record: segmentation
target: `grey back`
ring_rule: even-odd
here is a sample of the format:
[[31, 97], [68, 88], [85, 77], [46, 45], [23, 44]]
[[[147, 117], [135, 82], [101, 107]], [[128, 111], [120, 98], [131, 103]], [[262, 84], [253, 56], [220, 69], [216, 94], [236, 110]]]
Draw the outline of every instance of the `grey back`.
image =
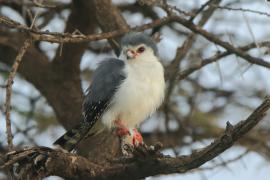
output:
[[112, 98], [114, 95], [117, 89], [120, 85], [122, 81], [126, 78], [126, 76], [123, 70], [125, 65], [126, 64], [122, 61], [118, 59], [114, 58], [110, 58], [101, 62], [96, 70], [93, 75], [93, 79], [91, 84], [87, 90], [84, 103], [83, 106], [85, 121], [93, 123], [97, 120], [99, 119], [99, 118], [110, 103]]

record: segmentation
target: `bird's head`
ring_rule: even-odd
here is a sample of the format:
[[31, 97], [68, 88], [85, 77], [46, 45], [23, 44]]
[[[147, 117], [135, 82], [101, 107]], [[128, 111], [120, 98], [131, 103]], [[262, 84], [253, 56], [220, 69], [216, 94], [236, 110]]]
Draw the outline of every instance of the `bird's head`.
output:
[[121, 51], [120, 58], [126, 60], [132, 60], [149, 59], [153, 59], [149, 57], [157, 57], [158, 55], [158, 50], [156, 44], [153, 39], [149, 36], [143, 33], [137, 33], [133, 32], [126, 34], [121, 40]]

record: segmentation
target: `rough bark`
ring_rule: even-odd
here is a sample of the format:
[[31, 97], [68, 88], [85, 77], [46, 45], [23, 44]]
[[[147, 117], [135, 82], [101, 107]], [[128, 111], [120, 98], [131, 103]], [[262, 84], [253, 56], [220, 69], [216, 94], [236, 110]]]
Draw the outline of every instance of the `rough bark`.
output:
[[245, 120], [238, 123], [234, 126], [227, 122], [226, 130], [216, 139], [209, 145], [188, 155], [176, 157], [165, 156], [159, 153], [157, 148], [152, 148], [141, 146], [130, 150], [133, 156], [132, 158], [113, 160], [112, 159], [100, 162], [95, 162], [74, 154], [54, 150], [47, 148], [32, 148], [20, 151], [9, 153], [6, 158], [8, 159], [1, 168], [13, 166], [15, 162], [19, 163], [23, 168], [28, 163], [31, 165], [25, 171], [26, 176], [39, 177], [54, 175], [69, 179], [120, 179], [138, 179], [161, 174], [184, 173], [198, 167], [216, 157], [229, 148], [238, 140], [242, 137], [261, 121], [270, 107], [270, 97], [267, 97], [263, 103]]

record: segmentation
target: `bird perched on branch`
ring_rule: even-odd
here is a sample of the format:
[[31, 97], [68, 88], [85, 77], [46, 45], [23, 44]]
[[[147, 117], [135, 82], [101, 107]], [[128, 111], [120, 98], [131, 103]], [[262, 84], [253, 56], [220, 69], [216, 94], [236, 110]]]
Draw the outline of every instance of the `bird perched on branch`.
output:
[[100, 63], [93, 75], [93, 80], [87, 91], [83, 106], [83, 120], [79, 125], [68, 131], [54, 143], [69, 151], [75, 148], [79, 142], [85, 138], [96, 134], [106, 129], [114, 129], [118, 136], [122, 137], [122, 139], [129, 139], [129, 143], [135, 146], [144, 143], [141, 134], [137, 131], [136, 127], [156, 110], [163, 101], [165, 85], [163, 67], [159, 61], [158, 54], [158, 50], [156, 44], [152, 38], [145, 34], [132, 32], [124, 36], [121, 41], [121, 52], [119, 58], [109, 58]]

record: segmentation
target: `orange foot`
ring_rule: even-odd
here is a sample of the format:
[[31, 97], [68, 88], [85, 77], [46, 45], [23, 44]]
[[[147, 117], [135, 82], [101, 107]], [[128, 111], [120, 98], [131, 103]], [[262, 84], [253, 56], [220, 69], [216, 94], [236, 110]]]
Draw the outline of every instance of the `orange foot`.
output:
[[132, 137], [132, 142], [133, 146], [137, 147], [138, 146], [143, 144], [143, 140], [142, 136], [138, 131], [136, 128], [134, 128], [129, 131], [131, 131], [130, 134]]

